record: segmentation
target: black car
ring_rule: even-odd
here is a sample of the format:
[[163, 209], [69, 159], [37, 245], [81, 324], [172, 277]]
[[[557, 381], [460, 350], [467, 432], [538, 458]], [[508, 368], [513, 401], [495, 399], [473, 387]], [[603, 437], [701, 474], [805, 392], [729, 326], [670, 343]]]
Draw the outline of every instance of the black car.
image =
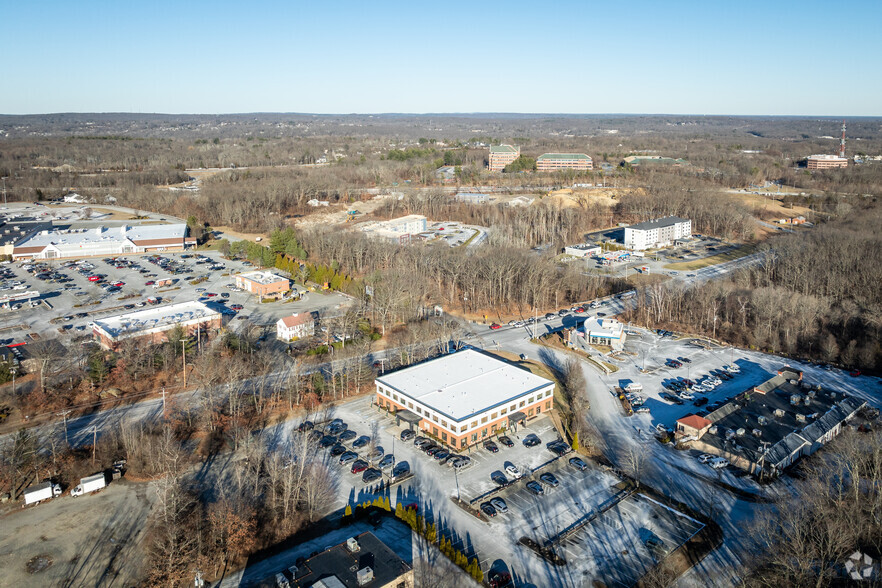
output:
[[667, 401], [677, 405], [683, 405], [683, 400], [678, 397], [666, 392], [662, 392], [660, 395], [661, 398]]
[[425, 449], [425, 453], [430, 456], [434, 456], [438, 452], [442, 451], [442, 447], [438, 445], [434, 444], [432, 444]]
[[569, 460], [570, 465], [574, 466], [581, 471], [584, 471], [588, 466], [584, 461], [577, 457], [574, 457]]
[[340, 434], [338, 439], [342, 442], [347, 442], [354, 439], [359, 435], [353, 430], [347, 430]]
[[353, 442], [352, 447], [358, 449], [366, 446], [370, 443], [370, 438], [366, 436], [361, 436]]
[[526, 447], [533, 447], [539, 445], [541, 442], [540, 438], [536, 435], [531, 433], [524, 438], [523, 443]]
[[341, 455], [340, 460], [340, 464], [346, 464], [350, 462], [354, 461], [358, 458], [358, 454], [354, 452], [348, 451]]
[[308, 420], [303, 422], [298, 426], [298, 431], [303, 432], [307, 431], [311, 431], [314, 427], [314, 423]]
[[369, 468], [364, 471], [362, 478], [363, 483], [369, 483], [378, 480], [382, 478], [382, 474], [379, 469], [373, 468]]
[[532, 493], [538, 496], [544, 495], [544, 489], [540, 483], [535, 481], [531, 481], [526, 484], [526, 488]]
[[442, 449], [434, 454], [433, 458], [441, 463], [445, 463], [444, 460], [450, 456], [450, 453], [446, 450]]
[[495, 483], [501, 486], [507, 484], [508, 480], [506, 476], [502, 473], [497, 471], [491, 474], [491, 480]]
[[408, 462], [400, 462], [395, 465], [391, 474], [395, 477], [399, 476], [404, 475], [410, 472], [410, 468]]
[[684, 357], [680, 356], [682, 357], [678, 357], [677, 360], [683, 363], [691, 363], [691, 359]]
[[509, 437], [505, 436], [500, 436], [498, 439], [499, 442], [505, 446], [510, 448], [515, 446], [514, 445], [514, 444]]
[[400, 437], [401, 441], [407, 441], [415, 437], [415, 432], [411, 430], [405, 430], [401, 432]]
[[483, 444], [484, 448], [491, 452], [492, 453], [497, 453], [499, 450], [498, 446], [492, 441], [487, 440]]
[[482, 513], [489, 517], [496, 517], [497, 513], [496, 509], [488, 502], [483, 502], [480, 506]]
[[544, 473], [540, 475], [540, 480], [545, 483], [551, 487], [555, 487], [559, 486], [559, 482], [553, 474], [549, 473]]
[[414, 446], [418, 447], [422, 447], [430, 443], [431, 443], [431, 441], [425, 437], [421, 436], [416, 436], [413, 441]]
[[338, 443], [332, 447], [330, 453], [332, 456], [336, 456], [341, 455], [346, 452], [346, 447]]
[[326, 435], [321, 438], [320, 442], [320, 446], [323, 448], [331, 447], [337, 443], [337, 437], [330, 435]]
[[701, 397], [697, 399], [696, 399], [693, 404], [694, 406], [699, 407], [703, 406], [708, 403], [708, 398], [706, 397]]
[[553, 453], [559, 456], [565, 455], [570, 449], [569, 445], [561, 441], [548, 444], [548, 449]]

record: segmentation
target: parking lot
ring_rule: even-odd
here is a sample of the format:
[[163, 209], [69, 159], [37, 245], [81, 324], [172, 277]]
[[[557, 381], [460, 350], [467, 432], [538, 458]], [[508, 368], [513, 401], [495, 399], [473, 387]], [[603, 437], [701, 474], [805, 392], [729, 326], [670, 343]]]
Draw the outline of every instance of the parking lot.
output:
[[[572, 453], [557, 457], [546, 445], [559, 439], [548, 417], [541, 417], [509, 434], [513, 448], [497, 442], [498, 451], [494, 453], [480, 445], [467, 452], [471, 464], [458, 469], [440, 462], [414, 446], [413, 440], [402, 442], [399, 434], [407, 428], [406, 422], [396, 426], [392, 418], [372, 407], [370, 398], [362, 398], [335, 406], [331, 412], [314, 418], [328, 423], [337, 418], [355, 433], [345, 444], [350, 451], [354, 440], [367, 435], [373, 442], [355, 450], [364, 461], [374, 446], [383, 446], [384, 455], [394, 454], [396, 464], [406, 463], [413, 475], [391, 491], [392, 498], [420, 504], [426, 517], [448, 527], [467, 544], [476, 548], [484, 570], [500, 562], [516, 563], [536, 585], [545, 585], [539, 578], [559, 583], [562, 573], [573, 580], [563, 584], [580, 585], [585, 578], [600, 578], [629, 586], [655, 563], [698, 531], [702, 525], [641, 495], [622, 493], [622, 480], [611, 471], [589, 465], [583, 471], [569, 464]], [[351, 473], [351, 461], [344, 465], [329, 456], [332, 445], [320, 450], [319, 458], [329, 465], [337, 486], [337, 508], [372, 497], [378, 481], [363, 482], [363, 472]], [[516, 543], [523, 535], [543, 543], [596, 511], [604, 512], [559, 543], [557, 549], [568, 562], [564, 568], [554, 567]], [[453, 506], [449, 499], [458, 495], [476, 508], [491, 498], [503, 498], [507, 509], [483, 520]], [[511, 483], [513, 477], [505, 472], [505, 465], [516, 465], [523, 477], [497, 491], [492, 476], [504, 473]], [[558, 485], [540, 482], [541, 496], [530, 491], [525, 483], [550, 472]], [[534, 447], [525, 447], [523, 439], [533, 433], [542, 441]], [[385, 481], [395, 481], [390, 468], [383, 471]], [[615, 505], [604, 511], [601, 506], [613, 500]], [[300, 422], [281, 425], [291, 431]]]
[[[35, 333], [43, 337], [59, 337], [63, 340], [76, 340], [90, 336], [88, 324], [97, 318], [131, 311], [148, 305], [198, 300], [209, 303], [231, 316], [233, 329], [244, 317], [257, 324], [272, 325], [283, 316], [306, 310], [316, 310], [322, 315], [338, 313], [340, 307], [349, 301], [343, 296], [335, 293], [310, 292], [299, 301], [262, 304], [247, 292], [237, 291], [234, 285], [234, 274], [254, 268], [249, 262], [223, 259], [218, 252], [182, 252], [73, 260], [43, 260], [8, 263], [0, 267], [0, 296], [37, 291], [40, 296], [29, 301], [13, 301], [0, 307], [0, 337], [8, 344], [25, 340], [27, 334]], [[33, 312], [31, 303], [41, 305], [41, 312]]]

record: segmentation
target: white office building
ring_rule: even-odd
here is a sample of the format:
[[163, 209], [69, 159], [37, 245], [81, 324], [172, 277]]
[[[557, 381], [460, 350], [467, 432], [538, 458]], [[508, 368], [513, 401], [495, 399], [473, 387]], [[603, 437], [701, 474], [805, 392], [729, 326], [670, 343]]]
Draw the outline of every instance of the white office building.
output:
[[692, 237], [691, 220], [670, 216], [633, 225], [625, 228], [624, 245], [629, 249], [638, 251], [671, 245], [676, 240]]

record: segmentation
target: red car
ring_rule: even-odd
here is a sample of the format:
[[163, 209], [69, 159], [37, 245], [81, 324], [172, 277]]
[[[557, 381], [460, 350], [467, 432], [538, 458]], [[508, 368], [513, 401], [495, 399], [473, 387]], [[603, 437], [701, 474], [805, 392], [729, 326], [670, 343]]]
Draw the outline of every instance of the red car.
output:
[[92, 282], [96, 282], [100, 280], [101, 279], [100, 276], [94, 275], [88, 277], [88, 280]]
[[490, 327], [491, 330], [497, 330], [501, 328], [501, 325], [497, 324], [498, 323], [493, 323]]
[[351, 473], [355, 474], [360, 473], [366, 470], [368, 466], [368, 464], [362, 460], [356, 460], [353, 464], [351, 469]]
[[243, 306], [240, 304], [234, 304], [229, 306], [229, 308], [233, 310], [238, 311], [243, 309]]
[[117, 287], [121, 287], [125, 285], [125, 283], [121, 281], [119, 281], [112, 284]]
[[854, 377], [858, 377], [860, 376], [862, 372], [861, 371], [856, 369], [850, 372], [850, 376]]
[[582, 307], [579, 307], [575, 309], [576, 314], [577, 313], [584, 313], [585, 311], [586, 310]]
[[147, 286], [151, 286], [155, 284], [155, 281], [152, 280], [150, 281], [145, 282], [146, 287]]
[[204, 294], [207, 297], [216, 297], [217, 295], [216, 293], [208, 292]]

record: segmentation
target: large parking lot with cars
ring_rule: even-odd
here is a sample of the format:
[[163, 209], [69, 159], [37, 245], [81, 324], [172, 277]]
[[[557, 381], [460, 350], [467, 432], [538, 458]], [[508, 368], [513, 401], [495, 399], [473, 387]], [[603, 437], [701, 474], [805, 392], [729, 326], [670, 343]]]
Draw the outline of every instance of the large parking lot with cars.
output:
[[[18, 292], [39, 292], [39, 297], [28, 301], [14, 301], [0, 308], [0, 337], [9, 343], [23, 340], [26, 334], [36, 333], [42, 336], [72, 340], [90, 335], [88, 324], [97, 318], [128, 312], [147, 305], [199, 300], [219, 308], [229, 315], [233, 329], [246, 317], [253, 323], [270, 327], [282, 316], [305, 311], [317, 311], [319, 315], [338, 314], [340, 308], [349, 301], [342, 295], [309, 292], [298, 301], [261, 304], [254, 296], [235, 288], [233, 275], [254, 268], [250, 263], [225, 259], [216, 251], [201, 252], [191, 251], [145, 255], [137, 255], [75, 260], [39, 260], [8, 263], [0, 267], [0, 296]], [[33, 305], [41, 305], [41, 312], [31, 311]]]
[[[509, 444], [494, 436], [495, 447], [481, 444], [455, 457], [436, 458], [437, 454], [425, 444], [430, 442], [390, 416], [373, 406], [369, 397], [340, 404], [307, 422], [290, 422], [279, 426], [294, 437], [299, 424], [319, 447], [317, 457], [328, 466], [337, 489], [337, 508], [373, 497], [380, 481], [392, 484], [391, 497], [408, 505], [417, 504], [427, 518], [435, 521], [475, 549], [485, 570], [503, 561], [521, 576], [538, 585], [581, 585], [584, 578], [596, 577], [610, 578], [630, 585], [657, 561], [702, 528], [700, 523], [636, 494], [623, 493], [622, 479], [613, 472], [581, 460], [567, 447], [551, 451], [560, 440], [549, 416], [537, 418], [506, 434]], [[541, 542], [553, 539], [586, 518], [592, 519], [559, 542], [558, 549], [569, 564], [558, 569], [517, 543], [522, 536]], [[474, 507], [472, 515], [453, 503], [457, 496]], [[455, 467], [456, 459], [468, 458], [466, 464]]]

